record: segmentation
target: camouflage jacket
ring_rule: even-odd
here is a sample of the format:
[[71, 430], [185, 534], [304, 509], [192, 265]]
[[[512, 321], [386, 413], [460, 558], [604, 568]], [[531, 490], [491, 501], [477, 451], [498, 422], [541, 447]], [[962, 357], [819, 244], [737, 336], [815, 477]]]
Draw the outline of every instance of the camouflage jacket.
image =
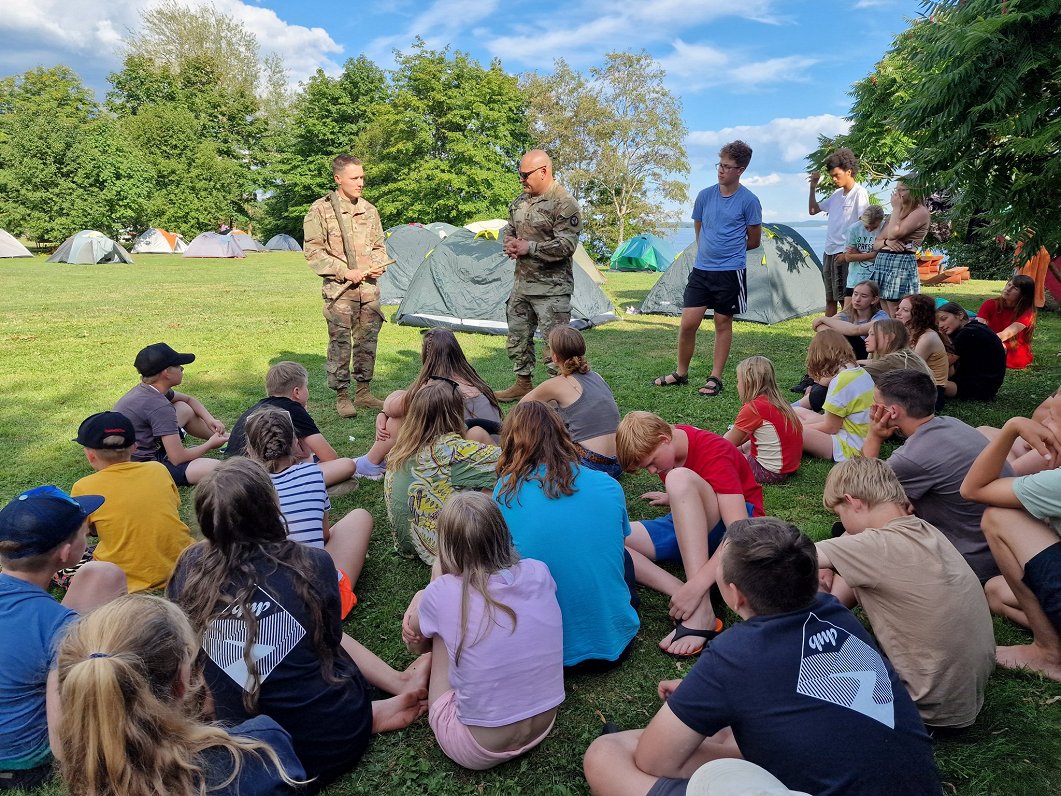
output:
[[[346, 224], [357, 259], [357, 264], [348, 265], [341, 232], [329, 196], [325, 196], [312, 204], [304, 220], [304, 252], [310, 269], [324, 278], [323, 292], [326, 299], [334, 298], [346, 285], [346, 271], [357, 268], [363, 271], [375, 263], [385, 263], [388, 259], [380, 217], [375, 207], [362, 197], [354, 204], [340, 197], [341, 221]], [[347, 290], [345, 294], [378, 293], [374, 279], [367, 279]], [[370, 300], [372, 296], [362, 295], [363, 300]]]
[[509, 222], [502, 230], [500, 240], [513, 236], [530, 242], [528, 254], [516, 261], [514, 291], [527, 295], [570, 295], [573, 291], [572, 256], [578, 244], [582, 221], [578, 204], [562, 186], [555, 182], [540, 196], [521, 195], [509, 205]]

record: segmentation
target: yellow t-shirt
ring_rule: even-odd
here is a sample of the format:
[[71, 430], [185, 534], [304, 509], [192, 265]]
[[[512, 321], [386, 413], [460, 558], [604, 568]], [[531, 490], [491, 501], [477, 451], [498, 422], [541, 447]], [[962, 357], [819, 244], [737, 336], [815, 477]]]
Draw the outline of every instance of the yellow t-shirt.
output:
[[94, 559], [114, 563], [126, 573], [130, 592], [164, 587], [171, 576], [180, 553], [193, 542], [189, 529], [179, 517], [180, 495], [167, 469], [159, 462], [129, 462], [112, 465], [77, 481], [71, 490], [71, 495], [102, 495], [106, 502], [88, 518], [94, 525], [100, 540], [94, 552]]

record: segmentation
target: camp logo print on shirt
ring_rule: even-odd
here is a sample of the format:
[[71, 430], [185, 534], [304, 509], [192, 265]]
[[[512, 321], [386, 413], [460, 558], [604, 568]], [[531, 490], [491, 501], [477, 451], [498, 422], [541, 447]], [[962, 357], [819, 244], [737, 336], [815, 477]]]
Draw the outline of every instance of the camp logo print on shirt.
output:
[[[291, 613], [260, 587], [256, 587], [249, 604], [258, 619], [257, 640], [251, 649], [251, 656], [257, 667], [260, 681], [264, 682], [273, 670], [307, 633]], [[211, 621], [204, 635], [203, 648], [210, 659], [244, 690], [249, 690], [251, 681], [243, 656], [249, 630], [242, 619], [238, 606], [230, 605], [221, 615]]]
[[796, 690], [802, 694], [851, 709], [894, 729], [894, 705], [892, 689], [887, 669], [879, 653], [872, 647], [843, 629], [821, 619], [811, 612], [804, 624], [800, 668]]

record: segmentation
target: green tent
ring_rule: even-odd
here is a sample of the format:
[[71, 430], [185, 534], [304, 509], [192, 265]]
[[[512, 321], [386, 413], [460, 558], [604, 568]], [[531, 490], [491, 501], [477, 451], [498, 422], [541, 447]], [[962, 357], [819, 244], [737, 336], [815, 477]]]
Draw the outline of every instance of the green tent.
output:
[[441, 242], [438, 235], [419, 224], [403, 224], [388, 229], [385, 234], [385, 243], [388, 255], [394, 261], [378, 281], [382, 304], [398, 304], [405, 295], [411, 280], [429, 252]]
[[[764, 224], [761, 247], [747, 252], [747, 306], [745, 311], [734, 316], [739, 320], [770, 324], [820, 311], [824, 303], [824, 289], [820, 261], [805, 239], [791, 227], [777, 224]], [[683, 307], [683, 294], [696, 257], [695, 241], [681, 253], [648, 294], [640, 307], [640, 312], [648, 314], [680, 315]], [[709, 309], [704, 316], [709, 316], [713, 313]]]
[[633, 237], [622, 243], [612, 256], [610, 263], [611, 270], [622, 271], [653, 271], [664, 272], [669, 268], [675, 257], [672, 247], [659, 237], [649, 234], [644, 234]]

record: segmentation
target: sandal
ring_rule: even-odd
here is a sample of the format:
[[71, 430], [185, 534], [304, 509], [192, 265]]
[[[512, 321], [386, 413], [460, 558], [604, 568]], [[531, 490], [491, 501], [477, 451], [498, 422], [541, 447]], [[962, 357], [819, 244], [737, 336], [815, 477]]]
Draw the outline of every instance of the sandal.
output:
[[688, 385], [688, 374], [681, 375], [675, 371], [671, 374], [659, 377], [653, 381], [652, 385], [659, 387], [684, 386]]
[[709, 397], [713, 397], [722, 393], [724, 386], [722, 380], [715, 376], [710, 376], [706, 381], [704, 386], [697, 391], [702, 396]]
[[672, 653], [664, 650], [665, 654], [678, 658], [696, 657], [707, 647], [709, 642], [721, 633], [725, 627], [721, 618], [716, 618], [714, 628], [710, 630], [688, 628], [680, 622], [675, 622], [675, 628], [670, 644], [682, 638], [691, 636], [702, 637], [705, 642], [698, 648], [686, 654]]

